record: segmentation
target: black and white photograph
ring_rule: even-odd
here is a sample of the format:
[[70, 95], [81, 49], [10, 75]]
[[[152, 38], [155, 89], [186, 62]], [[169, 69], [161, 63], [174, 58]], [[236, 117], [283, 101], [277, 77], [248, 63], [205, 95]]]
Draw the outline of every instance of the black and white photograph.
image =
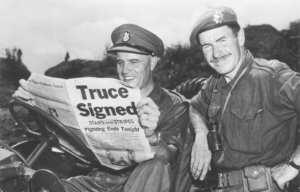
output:
[[[0, 0], [0, 147], [5, 153], [0, 153], [0, 192], [196, 192], [300, 192], [300, 0], [84, 0]], [[59, 108], [66, 112], [58, 114], [55, 108]]]

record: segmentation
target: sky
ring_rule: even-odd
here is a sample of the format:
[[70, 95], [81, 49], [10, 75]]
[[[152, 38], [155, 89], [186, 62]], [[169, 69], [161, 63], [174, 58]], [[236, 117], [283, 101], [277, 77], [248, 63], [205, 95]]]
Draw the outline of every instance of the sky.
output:
[[131, 23], [139, 25], [151, 31], [160, 37], [164, 42], [165, 46], [170, 46], [178, 44], [188, 45], [190, 33], [198, 17], [210, 7], [221, 6], [229, 6], [236, 12], [239, 24], [243, 27], [250, 25], [270, 24], [278, 30], [289, 28], [289, 23], [300, 19], [300, 0], [0, 0], [0, 57], [5, 57], [5, 48], [20, 48], [23, 54], [22, 57], [23, 62], [30, 71], [42, 74], [49, 68], [58, 64], [63, 61], [68, 51], [71, 59], [80, 59], [95, 60], [102, 59], [105, 52], [105, 47], [112, 46], [110, 37], [112, 30], [122, 24]]

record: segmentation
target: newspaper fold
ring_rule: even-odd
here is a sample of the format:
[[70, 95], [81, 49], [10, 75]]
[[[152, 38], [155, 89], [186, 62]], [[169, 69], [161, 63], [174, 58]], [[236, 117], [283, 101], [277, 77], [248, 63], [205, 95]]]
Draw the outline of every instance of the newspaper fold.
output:
[[[84, 141], [93, 152], [102, 165], [118, 170], [122, 169], [140, 162], [153, 158], [154, 154], [151, 150], [148, 141], [145, 136], [144, 131], [140, 126], [137, 116], [136, 103], [141, 100], [140, 90], [116, 79], [108, 78], [94, 78], [90, 77], [84, 78], [66, 79], [55, 78], [39, 75], [33, 72], [27, 83], [29, 92], [34, 96], [34, 105], [48, 113], [74, 132]], [[60, 140], [61, 143], [72, 149], [66, 141]], [[75, 152], [79, 153], [74, 147]]]

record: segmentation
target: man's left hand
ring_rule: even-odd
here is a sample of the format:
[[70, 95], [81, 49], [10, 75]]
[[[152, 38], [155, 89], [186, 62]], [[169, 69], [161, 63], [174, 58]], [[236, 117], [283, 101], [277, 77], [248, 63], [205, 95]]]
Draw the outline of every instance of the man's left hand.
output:
[[279, 188], [283, 190], [285, 185], [290, 181], [296, 177], [298, 175], [299, 171], [296, 169], [285, 163], [282, 163], [276, 166], [271, 169], [271, 173], [272, 177], [279, 187]]
[[145, 134], [147, 138], [154, 136], [155, 130], [156, 130], [160, 115], [159, 107], [157, 106], [151, 98], [148, 97], [143, 99], [136, 105], [136, 107], [138, 111], [138, 117], [141, 127], [145, 129]]

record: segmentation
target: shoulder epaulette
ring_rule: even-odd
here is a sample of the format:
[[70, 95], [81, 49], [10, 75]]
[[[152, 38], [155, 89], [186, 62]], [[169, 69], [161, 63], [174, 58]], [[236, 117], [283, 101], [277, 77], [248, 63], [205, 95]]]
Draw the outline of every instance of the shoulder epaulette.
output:
[[177, 97], [183, 101], [187, 99], [186, 98], [175, 90], [165, 89], [165, 90], [171, 94], [175, 95]]
[[269, 69], [269, 71], [273, 73], [273, 74], [277, 74], [280, 71], [284, 69], [289, 69], [289, 66], [284, 63], [277, 60], [268, 60], [270, 61], [263, 59], [255, 59], [255, 62], [258, 66]]

